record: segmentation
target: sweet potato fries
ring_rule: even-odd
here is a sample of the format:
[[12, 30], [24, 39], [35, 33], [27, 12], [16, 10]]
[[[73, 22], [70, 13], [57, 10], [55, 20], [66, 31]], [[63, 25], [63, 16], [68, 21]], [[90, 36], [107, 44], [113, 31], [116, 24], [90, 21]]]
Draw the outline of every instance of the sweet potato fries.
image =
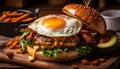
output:
[[36, 17], [32, 17], [31, 18], [30, 13], [21, 12], [17, 11], [3, 11], [0, 16], [0, 21], [9, 22], [15, 23], [20, 22], [25, 22], [34, 20]]

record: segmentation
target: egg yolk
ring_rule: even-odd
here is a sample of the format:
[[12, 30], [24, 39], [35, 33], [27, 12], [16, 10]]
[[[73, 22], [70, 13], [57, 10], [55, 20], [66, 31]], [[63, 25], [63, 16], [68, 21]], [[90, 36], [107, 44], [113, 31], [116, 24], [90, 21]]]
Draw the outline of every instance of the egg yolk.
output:
[[52, 17], [53, 18], [48, 18], [44, 20], [43, 19], [42, 25], [48, 28], [55, 30], [60, 29], [64, 27], [65, 27], [66, 24], [64, 19], [63, 21], [63, 18], [60, 18]]

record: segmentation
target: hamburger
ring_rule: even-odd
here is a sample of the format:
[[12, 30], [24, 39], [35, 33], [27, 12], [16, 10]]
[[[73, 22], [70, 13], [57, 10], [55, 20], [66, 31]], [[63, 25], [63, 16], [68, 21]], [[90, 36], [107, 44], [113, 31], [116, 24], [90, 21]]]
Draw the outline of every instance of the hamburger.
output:
[[[62, 62], [75, 59], [81, 56], [85, 56], [92, 51], [92, 46], [91, 48], [90, 44], [96, 44], [97, 42], [95, 38], [94, 37], [95, 34], [98, 33], [102, 35], [106, 32], [106, 25], [104, 20], [96, 10], [90, 7], [84, 5], [78, 4], [69, 4], [62, 8], [62, 10], [65, 14], [52, 14], [41, 17], [36, 20], [30, 25], [29, 25], [27, 29], [23, 29], [19, 31], [23, 33], [20, 39], [21, 51], [26, 52], [27, 52], [31, 55], [33, 59], [35, 58], [43, 60], [59, 62]], [[65, 15], [66, 13], [68, 15]]]

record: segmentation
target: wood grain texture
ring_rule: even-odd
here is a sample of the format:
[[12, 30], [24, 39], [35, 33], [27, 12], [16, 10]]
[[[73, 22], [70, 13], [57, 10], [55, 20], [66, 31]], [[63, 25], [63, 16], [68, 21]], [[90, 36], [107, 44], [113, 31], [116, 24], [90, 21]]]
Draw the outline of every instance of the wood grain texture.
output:
[[[16, 50], [14, 50], [7, 48], [3, 48], [1, 52], [0, 50], [0, 60], [3, 61], [10, 63], [19, 64], [20, 65], [27, 66], [35, 68], [39, 68], [46, 69], [49, 67], [49, 69], [57, 69], [55, 68], [64, 69], [71, 69], [71, 66], [58, 63], [48, 62], [40, 60], [37, 60], [33, 62], [31, 62], [27, 59], [28, 55], [29, 54], [18, 54], [17, 55]], [[7, 56], [6, 53], [9, 52], [13, 52], [14, 53], [14, 57], [12, 59]]]
[[[88, 68], [93, 69], [106, 69], [107, 68], [119, 58], [118, 55], [119, 52], [113, 55], [116, 55], [114, 56], [113, 56], [107, 60], [107, 61], [97, 66], [87, 65], [83, 65], [79, 62], [81, 61], [74, 60], [77, 62], [71, 61], [69, 62], [72, 62], [67, 64], [65, 63], [60, 63], [50, 62], [39, 60], [37, 60], [33, 62], [31, 62], [27, 59], [28, 55], [29, 54], [17, 54], [15, 49], [10, 49], [6, 47], [4, 47], [6, 45], [2, 45], [4, 46], [2, 48], [1, 46], [0, 55], [0, 61], [2, 61], [6, 62], [20, 65], [25, 66], [31, 67], [34, 68], [51, 69], [72, 69], [72, 65], [71, 67], [72, 64], [77, 64], [78, 65], [80, 69], [90, 69]], [[14, 53], [14, 57], [12, 59], [7, 56], [6, 53], [9, 52], [13, 52]]]

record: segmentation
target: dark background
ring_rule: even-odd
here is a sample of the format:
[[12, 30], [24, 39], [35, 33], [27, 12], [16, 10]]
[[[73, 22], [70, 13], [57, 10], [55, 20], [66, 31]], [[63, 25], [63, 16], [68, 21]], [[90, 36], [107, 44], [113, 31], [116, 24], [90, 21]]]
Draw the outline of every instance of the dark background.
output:
[[[44, 4], [48, 5], [48, 4], [47, 0], [27, 0], [27, 5], [24, 7], [22, 8], [27, 8], [36, 7], [36, 5], [39, 5]], [[106, 1], [104, 9], [105, 8], [116, 7], [120, 7], [120, 0], [104, 0]], [[90, 7], [91, 6], [95, 8], [99, 8], [99, 0], [92, 0]], [[6, 5], [5, 1], [7, 0], [0, 0], [0, 8], [5, 8], [10, 6], [7, 6]], [[78, 0], [77, 4], [78, 3], [81, 3], [82, 5], [83, 1], [84, 0]], [[11, 0], [11, 1], [12, 1], [13, 0]], [[68, 1], [69, 1], [70, 0], [68, 0]], [[12, 7], [12, 8], [13, 8], [14, 7]], [[10, 7], [10, 8], [11, 8], [11, 7]]]

